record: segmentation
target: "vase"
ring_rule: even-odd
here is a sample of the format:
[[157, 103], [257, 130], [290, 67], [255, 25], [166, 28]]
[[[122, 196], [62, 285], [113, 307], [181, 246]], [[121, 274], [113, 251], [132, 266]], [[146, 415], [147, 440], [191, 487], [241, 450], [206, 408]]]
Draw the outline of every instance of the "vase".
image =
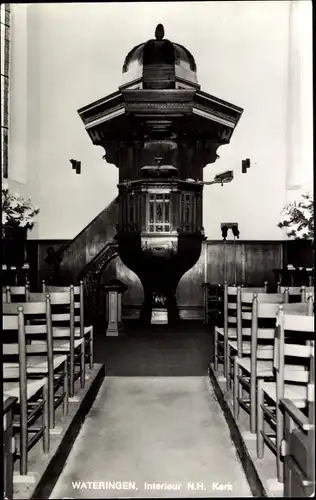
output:
[[7, 228], [5, 236], [2, 240], [3, 263], [8, 266], [12, 266], [21, 267], [25, 264], [26, 258], [26, 248], [27, 228], [18, 227], [11, 227]]

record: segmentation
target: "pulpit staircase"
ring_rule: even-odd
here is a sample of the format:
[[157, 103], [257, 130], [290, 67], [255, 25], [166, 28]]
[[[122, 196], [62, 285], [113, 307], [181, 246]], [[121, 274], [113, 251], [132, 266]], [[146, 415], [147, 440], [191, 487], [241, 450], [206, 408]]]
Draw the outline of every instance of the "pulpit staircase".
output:
[[61, 264], [58, 284], [70, 284], [79, 285], [81, 279], [84, 283], [85, 295], [85, 308], [87, 320], [95, 323], [99, 315], [99, 285], [101, 281], [102, 272], [111, 260], [118, 256], [115, 238], [116, 232], [116, 225], [118, 221], [118, 198], [115, 198], [109, 205], [78, 234], [75, 238], [60, 249]]

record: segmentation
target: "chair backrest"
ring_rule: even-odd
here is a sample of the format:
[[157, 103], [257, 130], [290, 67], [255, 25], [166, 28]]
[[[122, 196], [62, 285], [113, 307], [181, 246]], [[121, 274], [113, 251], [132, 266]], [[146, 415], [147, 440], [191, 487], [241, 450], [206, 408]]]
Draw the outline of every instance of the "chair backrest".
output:
[[46, 285], [45, 280], [42, 280], [42, 289], [51, 294], [64, 293], [69, 293], [70, 289], [74, 290], [73, 291], [74, 301], [74, 307], [76, 311], [81, 310], [79, 312], [80, 316], [75, 316], [75, 323], [80, 322], [81, 336], [83, 335], [84, 329], [84, 288], [83, 281], [80, 281], [80, 286], [69, 285], [71, 286], [64, 286]]
[[16, 315], [19, 306], [23, 306], [23, 310], [24, 316], [30, 314], [28, 315], [46, 314], [46, 303], [47, 302], [43, 301], [42, 302], [38, 301], [39, 302], [9, 303], [3, 304], [3, 313], [7, 315]]
[[[277, 314], [275, 334], [275, 345], [274, 366], [277, 376], [278, 398], [279, 399], [284, 397], [284, 380], [290, 381], [301, 382], [308, 384], [309, 378], [309, 372], [306, 370], [295, 370], [295, 365], [301, 365], [304, 359], [309, 359], [314, 349], [313, 345], [309, 343], [307, 334], [313, 334], [315, 329], [314, 324], [314, 316], [298, 314], [290, 314], [284, 313], [283, 306], [279, 306], [279, 310]], [[294, 368], [285, 370], [285, 358], [288, 357], [294, 360]], [[294, 335], [286, 339], [285, 332], [289, 335], [289, 332], [299, 332], [299, 335]], [[292, 343], [294, 339], [300, 343]]]
[[19, 329], [19, 324], [18, 311], [16, 307], [16, 310], [15, 315], [6, 315], [6, 314], [3, 310], [2, 323], [2, 328], [4, 331], [17, 330]]
[[279, 293], [283, 293], [288, 290], [288, 294], [291, 295], [300, 295], [302, 290], [302, 287], [300, 286], [282, 286], [279, 282], [277, 285], [277, 292]]
[[314, 301], [314, 288], [312, 287], [302, 287], [302, 301], [306, 301], [311, 296], [313, 299]]
[[2, 301], [3, 303], [7, 303], [11, 302], [10, 287], [8, 286], [4, 287], [2, 287]]
[[[73, 337], [76, 323], [80, 325], [80, 336], [83, 336], [84, 332], [83, 317], [83, 309], [81, 306], [82, 302], [81, 295], [79, 299], [75, 300], [74, 287], [72, 284], [70, 287], [57, 287], [67, 290], [65, 291], [52, 291], [48, 293], [52, 310], [52, 320], [53, 326], [61, 325], [66, 323], [69, 327], [71, 331], [71, 337]], [[42, 293], [31, 293], [29, 297], [29, 301], [37, 300], [35, 301], [41, 300], [44, 294]], [[56, 308], [58, 308], [59, 312], [56, 312]]]
[[34, 292], [30, 293], [29, 298], [29, 302], [36, 302], [40, 300], [44, 297], [45, 297], [46, 293], [50, 296], [51, 305], [70, 305], [71, 303], [71, 292], [69, 286], [67, 291], [57, 292], [46, 292], [47, 293], [40, 292]]
[[257, 287], [247, 286], [245, 287], [242, 283], [241, 287], [245, 292], [260, 293], [267, 293], [268, 291], [268, 281], [264, 281], [263, 286], [264, 287]]
[[[53, 360], [54, 356], [52, 328], [52, 320], [49, 294], [46, 294], [43, 301], [33, 302], [29, 302], [21, 304], [9, 303], [11, 304], [3, 304], [3, 312], [7, 317], [16, 318], [20, 311], [23, 310], [23, 326], [24, 344], [25, 346], [26, 337], [32, 337], [40, 335], [40, 336], [45, 338], [47, 350], [47, 356], [48, 376], [52, 385], [53, 383]], [[3, 350], [4, 354], [10, 354], [10, 345], [6, 346], [3, 346]], [[19, 336], [19, 353], [21, 349], [20, 345], [21, 341]], [[31, 321], [36, 319], [36, 323]], [[40, 318], [40, 322], [37, 321]]]
[[[243, 357], [243, 340], [244, 336], [251, 337], [251, 353], [258, 357], [257, 353], [258, 341], [264, 341], [274, 339], [274, 329], [275, 319], [279, 304], [284, 300], [283, 294], [255, 293], [245, 292], [239, 288], [237, 296], [237, 353], [238, 357]], [[272, 349], [270, 353], [267, 351], [259, 353], [266, 358], [272, 359]], [[243, 310], [244, 304], [251, 305], [251, 310]]]
[[312, 456], [311, 471], [311, 475], [313, 480], [315, 481], [315, 348], [314, 341], [312, 344], [312, 349], [310, 361], [310, 376], [308, 386], [307, 397], [308, 411], [308, 415], [310, 426], [308, 431], [308, 435], [312, 449], [311, 458]]
[[[235, 286], [228, 286], [228, 282], [225, 282], [224, 285], [223, 297], [224, 307], [224, 328], [225, 336], [228, 330], [229, 324], [230, 311], [233, 310], [233, 314], [235, 314], [237, 306], [236, 307], [237, 287]], [[236, 327], [236, 324], [234, 324], [234, 327]]]
[[71, 285], [67, 286], [61, 285], [63, 286], [50, 285], [46, 285], [46, 284], [45, 280], [42, 280], [42, 292], [44, 293], [48, 293], [65, 292], [69, 291], [70, 286], [73, 286], [74, 294], [75, 296], [81, 294], [83, 290], [83, 281], [80, 281], [80, 285], [79, 286]]
[[[29, 282], [26, 282], [26, 284], [22, 286], [8, 286], [6, 287], [6, 291], [7, 297], [6, 302], [12, 302], [13, 297], [15, 298], [19, 298], [23, 297], [26, 301], [28, 300], [28, 296], [30, 292], [30, 287]], [[20, 303], [20, 300], [16, 301]]]
[[275, 303], [284, 303], [284, 294], [282, 293], [259, 293], [251, 291], [246, 291], [245, 293], [243, 288], [241, 288], [240, 300], [242, 304], [252, 304], [254, 296], [256, 296], [257, 300], [261, 303], [270, 303], [268, 304]]
[[289, 302], [289, 296], [298, 298], [303, 302], [306, 301], [310, 293], [314, 295], [314, 288], [312, 287], [300, 286], [302, 287], [290, 287], [280, 286], [280, 284], [279, 283], [277, 289], [278, 293], [284, 293], [287, 299], [285, 302]]
[[20, 401], [20, 405], [26, 405], [27, 399], [27, 375], [26, 346], [25, 325], [23, 307], [17, 304], [15, 315], [6, 315], [3, 311], [2, 320], [2, 331], [7, 332], [18, 331], [18, 343], [19, 373], [19, 381]]
[[[11, 303], [3, 304], [3, 314], [13, 316], [17, 315], [19, 306], [23, 308], [23, 315], [25, 319], [24, 330], [26, 336], [41, 335], [46, 335], [49, 350], [51, 342], [49, 338], [51, 331], [51, 316], [50, 299], [48, 294], [45, 294], [42, 301], [18, 303]], [[38, 320], [39, 316], [43, 320], [40, 322], [36, 321], [36, 324], [32, 324], [32, 320], [30, 318]]]
[[292, 315], [298, 314], [307, 315], [313, 315], [313, 308], [314, 306], [313, 301], [313, 297], [309, 296], [306, 302], [290, 303], [283, 304], [283, 307], [284, 313]]
[[265, 287], [241, 287], [242, 292], [245, 293], [253, 293], [251, 294], [258, 293], [267, 293], [267, 291]]

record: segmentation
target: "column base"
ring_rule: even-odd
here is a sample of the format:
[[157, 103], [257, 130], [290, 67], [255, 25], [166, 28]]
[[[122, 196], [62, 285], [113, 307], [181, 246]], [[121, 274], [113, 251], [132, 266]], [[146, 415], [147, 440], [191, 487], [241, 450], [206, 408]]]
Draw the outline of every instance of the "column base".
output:
[[106, 336], [120, 336], [124, 335], [124, 328], [122, 323], [118, 323], [114, 328], [112, 324], [110, 328], [108, 327], [106, 331]]
[[152, 309], [151, 318], [151, 324], [168, 324], [168, 312], [166, 308], [154, 308]]

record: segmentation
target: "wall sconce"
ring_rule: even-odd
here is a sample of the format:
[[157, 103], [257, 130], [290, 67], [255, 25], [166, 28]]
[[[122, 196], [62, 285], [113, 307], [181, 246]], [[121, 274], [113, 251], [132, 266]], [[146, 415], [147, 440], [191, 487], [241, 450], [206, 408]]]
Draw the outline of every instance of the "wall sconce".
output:
[[232, 232], [234, 236], [234, 239], [236, 236], [239, 240], [239, 235], [240, 233], [238, 228], [238, 224], [233, 224], [231, 228], [232, 230]]
[[228, 227], [227, 225], [223, 225], [222, 223], [221, 228], [223, 240], [226, 240], [228, 231]]
[[242, 173], [247, 173], [247, 171], [250, 167], [250, 159], [248, 158], [249, 159], [242, 160]]
[[197, 181], [198, 184], [209, 185], [216, 184], [220, 183], [222, 187], [224, 183], [230, 183], [234, 178], [234, 172], [231, 170], [218, 174], [216, 175], [215, 176], [213, 181]]
[[81, 174], [81, 161], [73, 160], [75, 159], [71, 159], [69, 160], [72, 165], [72, 169], [76, 170], [76, 174]]

